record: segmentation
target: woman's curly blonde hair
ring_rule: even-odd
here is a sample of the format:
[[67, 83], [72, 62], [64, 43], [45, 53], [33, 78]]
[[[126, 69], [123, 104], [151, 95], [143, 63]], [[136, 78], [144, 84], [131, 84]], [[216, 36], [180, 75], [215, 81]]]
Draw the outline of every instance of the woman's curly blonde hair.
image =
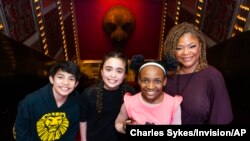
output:
[[[201, 50], [199, 60], [199, 64], [197, 67], [196, 71], [198, 71], [204, 69], [206, 66], [207, 68], [206, 51], [206, 42], [203, 33], [194, 25], [190, 23], [184, 22], [173, 27], [169, 32], [165, 40], [164, 45], [163, 52], [163, 56], [169, 58], [169, 57], [176, 60], [175, 54], [178, 41], [182, 35], [187, 34], [185, 33], [190, 33], [198, 38], [199, 41], [201, 45]], [[176, 70], [173, 72], [172, 73], [176, 74], [180, 66], [180, 64], [178, 64]]]

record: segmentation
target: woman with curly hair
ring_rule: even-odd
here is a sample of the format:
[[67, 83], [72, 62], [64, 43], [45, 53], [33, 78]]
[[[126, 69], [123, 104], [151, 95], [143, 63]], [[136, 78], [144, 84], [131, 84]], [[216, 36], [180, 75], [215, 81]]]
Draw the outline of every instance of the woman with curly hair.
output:
[[216, 68], [207, 64], [206, 55], [206, 44], [205, 39], [202, 33], [195, 25], [188, 23], [184, 22], [177, 25], [172, 28], [169, 32], [164, 43], [164, 59], [167, 67], [169, 71], [168, 76], [168, 80], [165, 92], [174, 95], [179, 95], [183, 96], [183, 101], [181, 105], [182, 113], [182, 124], [228, 124], [232, 122], [233, 117], [230, 99], [228, 93], [223, 76]]
[[115, 120], [119, 112], [121, 106], [123, 102], [123, 98], [124, 94], [128, 92], [134, 94], [135, 92], [133, 88], [125, 83], [124, 80], [128, 71], [128, 62], [126, 57], [120, 52], [113, 51], [115, 52], [110, 52], [105, 55], [100, 68], [100, 80], [95, 84], [87, 88], [82, 92], [80, 100], [80, 107], [81, 111], [80, 122], [80, 129], [81, 141], [121, 141], [119, 133], [115, 130]]

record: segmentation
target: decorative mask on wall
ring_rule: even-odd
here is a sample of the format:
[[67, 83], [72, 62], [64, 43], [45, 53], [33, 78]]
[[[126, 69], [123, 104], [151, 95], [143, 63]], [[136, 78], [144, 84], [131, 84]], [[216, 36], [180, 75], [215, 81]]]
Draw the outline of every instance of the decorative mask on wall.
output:
[[116, 48], [120, 49], [124, 44], [127, 40], [129, 36], [132, 32], [134, 30], [135, 24], [134, 18], [130, 11], [125, 7], [121, 6], [115, 6], [110, 9], [107, 12], [104, 16], [103, 23], [104, 31], [106, 31], [110, 37]]

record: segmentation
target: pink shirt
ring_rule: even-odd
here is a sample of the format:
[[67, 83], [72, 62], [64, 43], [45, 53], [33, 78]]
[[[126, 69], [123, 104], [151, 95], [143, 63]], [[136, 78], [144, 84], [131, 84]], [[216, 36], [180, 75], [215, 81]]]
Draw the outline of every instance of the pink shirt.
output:
[[134, 95], [130, 95], [129, 93], [126, 93], [124, 97], [124, 102], [128, 116], [129, 118], [133, 120], [138, 124], [142, 125], [147, 124], [153, 124], [157, 125], [164, 124], [171, 124], [174, 113], [176, 112], [178, 107], [179, 107], [182, 100], [182, 97], [177, 95], [173, 97], [165, 93], [164, 94], [164, 98], [162, 102], [158, 104], [149, 104], [142, 100], [141, 93], [138, 93]]

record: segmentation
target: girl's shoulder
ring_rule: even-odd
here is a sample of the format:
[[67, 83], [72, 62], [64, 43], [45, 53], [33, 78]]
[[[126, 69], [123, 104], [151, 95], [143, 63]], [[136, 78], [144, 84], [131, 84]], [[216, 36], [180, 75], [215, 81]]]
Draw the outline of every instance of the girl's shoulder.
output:
[[132, 94], [133, 96], [136, 92], [134, 87], [129, 84], [126, 83], [125, 82], [123, 87], [126, 89], [126, 92]]
[[135, 94], [133, 94], [129, 92], [127, 92], [126, 94], [125, 92], [124, 98], [127, 99], [131, 100], [136, 98], [140, 96], [138, 95], [142, 95], [141, 94], [140, 92]]

